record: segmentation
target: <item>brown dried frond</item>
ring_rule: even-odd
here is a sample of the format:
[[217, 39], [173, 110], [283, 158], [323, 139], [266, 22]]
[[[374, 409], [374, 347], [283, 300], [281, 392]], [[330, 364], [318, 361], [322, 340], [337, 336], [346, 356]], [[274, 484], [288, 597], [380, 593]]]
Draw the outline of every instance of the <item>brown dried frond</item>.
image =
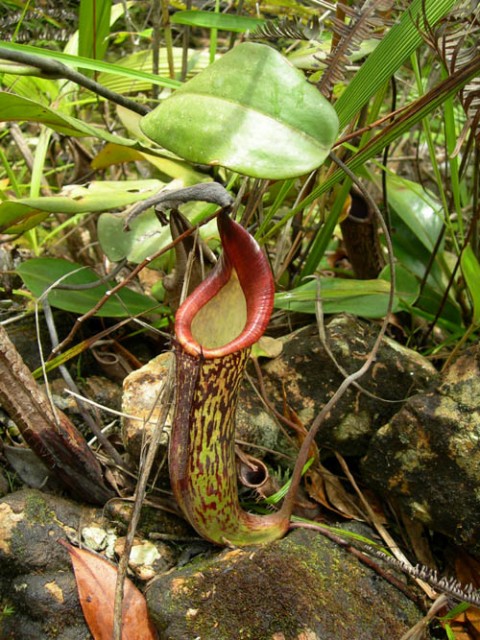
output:
[[353, 51], [357, 50], [366, 39], [374, 37], [384, 28], [387, 23], [385, 14], [389, 12], [394, 4], [392, 0], [366, 0], [361, 7], [352, 7], [337, 1], [336, 8], [336, 16], [330, 21], [334, 35], [333, 42], [335, 47], [325, 60], [327, 67], [317, 86], [323, 95], [330, 99], [333, 85], [345, 79], [345, 71], [350, 63], [349, 57]]
[[[476, 1], [468, 0], [462, 0], [441, 22], [435, 30], [427, 28], [427, 32], [424, 36], [429, 45], [435, 50], [449, 74], [453, 74], [459, 69], [467, 66], [480, 56], [480, 6]], [[477, 146], [480, 146], [480, 78], [476, 77], [459, 91], [459, 97], [467, 117], [464, 133], [468, 128], [473, 133]]]

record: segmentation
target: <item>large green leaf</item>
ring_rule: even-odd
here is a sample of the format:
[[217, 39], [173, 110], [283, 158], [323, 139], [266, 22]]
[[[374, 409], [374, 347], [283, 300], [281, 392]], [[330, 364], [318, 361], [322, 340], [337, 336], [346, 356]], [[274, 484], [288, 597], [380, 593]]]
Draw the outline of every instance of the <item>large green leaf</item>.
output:
[[338, 120], [333, 108], [284, 57], [267, 45], [245, 43], [236, 47], [179, 89], [152, 112], [142, 119], [141, 126], [145, 134], [157, 143], [192, 162], [223, 166], [246, 175], [262, 178], [281, 179], [302, 175], [321, 165], [334, 142], [338, 131]]
[[387, 180], [387, 191], [389, 204], [427, 250], [431, 252], [434, 248], [438, 238], [443, 229], [442, 206], [438, 200], [418, 183], [390, 174]]
[[81, 186], [69, 187], [68, 195], [8, 200], [0, 203], [0, 232], [5, 233], [20, 233], [32, 228], [51, 213], [76, 214], [98, 212], [127, 206], [147, 198], [155, 194], [164, 186], [161, 181], [150, 179], [152, 180], [91, 182], [88, 187]]
[[[18, 267], [17, 271], [28, 288], [36, 298], [40, 298], [45, 291], [54, 283], [60, 280], [62, 284], [77, 285], [98, 282], [98, 277], [92, 270], [59, 258], [35, 258], [25, 262]], [[103, 284], [93, 288], [71, 291], [59, 289], [54, 289], [48, 293], [48, 301], [54, 307], [80, 314], [88, 313], [111, 287]], [[126, 317], [151, 311], [159, 306], [152, 299], [124, 287], [120, 292], [110, 299], [103, 305], [96, 315], [106, 317]], [[72, 274], [65, 278], [66, 274]]]
[[432, 264], [432, 252], [442, 230], [443, 222], [440, 212], [441, 206], [438, 200], [426, 191], [417, 183], [389, 174], [387, 191], [390, 208], [391, 224], [394, 231], [392, 239], [396, 260], [416, 276], [419, 282], [423, 280], [428, 269], [428, 276], [425, 284], [412, 312], [424, 311], [433, 317], [443, 303], [442, 316], [451, 323], [461, 325], [461, 314], [453, 288], [446, 300], [441, 303], [449, 280], [448, 257], [444, 250], [444, 242], [440, 243], [436, 256]]

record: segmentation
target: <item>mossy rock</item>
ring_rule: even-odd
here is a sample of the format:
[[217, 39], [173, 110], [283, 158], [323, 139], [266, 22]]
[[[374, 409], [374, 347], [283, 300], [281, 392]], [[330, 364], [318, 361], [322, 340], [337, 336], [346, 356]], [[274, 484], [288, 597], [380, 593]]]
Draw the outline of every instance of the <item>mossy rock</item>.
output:
[[[324, 449], [329, 447], [345, 456], [363, 456], [376, 430], [383, 426], [402, 406], [402, 402], [414, 393], [428, 388], [435, 378], [437, 372], [430, 362], [420, 354], [403, 346], [386, 336], [381, 342], [374, 364], [358, 382], [374, 396], [369, 396], [352, 385], [325, 418], [317, 438], [318, 444]], [[318, 326], [314, 325], [302, 329], [285, 338], [282, 354], [264, 365], [264, 379], [268, 398], [280, 409], [285, 399], [305, 425], [310, 425], [318, 413], [343, 381], [344, 377], [320, 342], [318, 334]], [[361, 368], [367, 356], [371, 351], [378, 334], [377, 326], [346, 314], [331, 317], [326, 324], [325, 330], [329, 346], [336, 360], [349, 374]]]
[[477, 345], [466, 351], [442, 376], [439, 384], [425, 393], [412, 397], [396, 415], [377, 432], [362, 463], [362, 474], [366, 482], [381, 496], [393, 501], [411, 518], [422, 523], [432, 530], [446, 535], [475, 555], [480, 556], [480, 350]]
[[263, 547], [227, 550], [214, 557], [198, 561], [159, 578], [152, 583], [147, 592], [147, 597], [150, 613], [159, 630], [161, 640], [279, 640], [384, 640], [388, 638], [399, 638], [423, 616], [416, 606], [394, 587], [362, 564], [353, 556], [316, 532], [298, 529], [282, 540]]

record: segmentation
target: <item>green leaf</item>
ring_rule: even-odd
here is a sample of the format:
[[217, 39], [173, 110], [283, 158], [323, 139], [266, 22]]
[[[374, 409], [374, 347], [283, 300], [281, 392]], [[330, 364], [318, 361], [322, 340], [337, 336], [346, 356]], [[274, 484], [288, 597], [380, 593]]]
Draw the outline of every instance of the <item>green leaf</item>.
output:
[[102, 59], [107, 48], [110, 31], [110, 17], [112, 0], [81, 0], [79, 12], [79, 27], [78, 50], [78, 55], [96, 59]]
[[318, 167], [327, 156], [338, 132], [338, 122], [334, 109], [283, 56], [268, 46], [254, 43], [245, 43], [236, 47], [183, 86], [141, 121], [142, 130], [151, 139], [185, 159], [198, 163], [223, 166], [243, 174], [259, 178], [282, 179], [302, 175]]
[[[449, 297], [445, 302], [443, 292], [427, 283], [423, 288], [421, 294], [417, 300], [414, 307], [408, 310], [414, 315], [425, 318], [430, 322], [434, 320], [448, 331], [452, 333], [457, 333], [463, 330], [464, 324], [460, 307]], [[436, 317], [440, 308], [442, 307], [441, 316], [436, 319]]]
[[[63, 284], [82, 284], [98, 282], [98, 277], [92, 270], [59, 258], [35, 258], [22, 263], [16, 270], [27, 287], [37, 299], [54, 283], [61, 279]], [[54, 289], [48, 293], [48, 301], [53, 307], [83, 315], [92, 309], [111, 287], [102, 284], [94, 288], [71, 291]], [[151, 311], [158, 308], [157, 303], [148, 297], [123, 287], [120, 292], [106, 302], [95, 315], [105, 317], [126, 317]]]
[[164, 176], [180, 180], [179, 188], [193, 185], [207, 181], [211, 181], [210, 177], [193, 169], [191, 164], [180, 160], [167, 157], [161, 157], [143, 152], [123, 145], [118, 145], [111, 143], [107, 143], [93, 159], [90, 166], [94, 169], [104, 169], [112, 165], [132, 162], [145, 161], [151, 164]]
[[9, 200], [0, 203], [0, 232], [5, 233], [20, 233], [32, 228], [51, 213], [75, 214], [97, 212], [124, 207], [150, 197], [159, 191], [165, 185], [157, 180], [139, 180], [137, 181], [116, 181], [92, 182], [88, 187], [80, 186], [70, 187], [67, 195]]
[[464, 602], [460, 602], [452, 608], [443, 616], [439, 616], [439, 620], [443, 622], [454, 619], [471, 607], [470, 603]]
[[[394, 308], [398, 303], [398, 308], [405, 308], [409, 309], [416, 301], [420, 292], [420, 285], [419, 281], [411, 271], [400, 264], [395, 264], [395, 285]], [[390, 287], [390, 267], [387, 265], [382, 271], [379, 276], [380, 279], [386, 280]]]
[[[471, 64], [457, 72], [447, 79], [441, 82], [430, 91], [419, 99], [413, 102], [379, 133], [349, 159], [347, 165], [353, 171], [359, 171], [366, 162], [379, 153], [389, 144], [414, 127], [422, 118], [426, 117], [438, 107], [450, 96], [454, 95], [480, 71], [480, 57], [477, 57]], [[295, 207], [291, 209], [287, 216], [283, 216], [281, 221], [271, 226], [265, 235], [265, 239], [275, 235], [288, 219], [307, 207], [339, 182], [344, 180], [345, 176], [343, 170], [339, 169], [317, 187]], [[337, 223], [338, 219], [330, 215], [322, 227], [313, 244], [309, 254], [323, 255], [323, 251], [317, 250], [320, 245], [326, 246]], [[318, 261], [311, 261], [302, 269], [302, 276], [311, 275], [316, 269]]]
[[[288, 478], [289, 479], [277, 492], [263, 499], [266, 504], [276, 504], [282, 500], [286, 495], [291, 485], [292, 478]], [[315, 461], [314, 456], [307, 461], [302, 470], [302, 476], [305, 474]]]
[[[387, 282], [383, 280], [349, 280], [320, 277], [320, 293], [324, 314], [332, 313], [349, 312], [359, 315], [366, 315], [370, 317], [380, 317], [386, 313], [386, 302], [390, 288]], [[313, 279], [288, 292], [275, 294], [275, 307], [301, 313], [315, 313], [316, 303], [318, 292], [317, 282]]]
[[476, 325], [480, 325], [480, 264], [470, 245], [467, 245], [461, 255], [461, 266], [465, 281], [473, 303], [473, 315], [472, 322]]
[[[396, 260], [416, 275], [419, 280], [423, 278], [426, 272], [427, 267], [431, 259], [431, 252], [426, 249], [414, 233], [395, 212], [392, 212], [391, 218], [392, 226], [395, 230], [392, 240]], [[428, 282], [439, 291], [444, 290], [446, 285], [446, 281], [436, 260], [431, 267]]]
[[[98, 82], [107, 88], [118, 93], [123, 94], [150, 90], [152, 86], [151, 76], [147, 74], [153, 74], [153, 53], [151, 48], [147, 50], [138, 51], [122, 58], [116, 66], [126, 70], [139, 71], [143, 73], [144, 79], [135, 79], [126, 74], [121, 75], [116, 71], [112, 73], [107, 71], [99, 74]], [[201, 50], [187, 49], [187, 77], [191, 77], [209, 65], [209, 53], [206, 49]], [[172, 54], [176, 73], [180, 74], [182, 67], [183, 47], [172, 47]], [[159, 75], [168, 76], [169, 68], [166, 56], [160, 56], [159, 67]], [[180, 82], [175, 81], [175, 86], [181, 86]]]
[[[371, 318], [379, 318], [385, 316], [388, 309], [388, 302], [390, 291], [390, 283], [384, 279], [388, 277], [387, 269], [380, 279], [374, 280], [360, 280], [320, 277], [320, 294], [324, 314], [339, 313], [349, 313], [359, 316]], [[275, 294], [275, 307], [301, 313], [315, 313], [318, 288], [316, 280], [310, 280], [304, 284], [288, 292]], [[394, 299], [393, 312], [397, 311], [401, 308], [403, 303], [410, 305], [415, 301], [418, 295], [419, 286], [415, 277], [406, 270], [396, 266], [397, 288]]]
[[443, 303], [442, 317], [452, 324], [461, 326], [462, 322], [460, 309], [455, 298], [455, 290], [451, 289], [447, 299], [442, 303], [449, 277], [449, 270], [445, 271], [449, 254], [445, 254], [442, 242], [432, 264], [432, 250], [442, 227], [442, 219], [438, 213], [439, 203], [433, 197], [426, 193], [420, 185], [394, 176], [389, 176], [387, 190], [389, 201], [392, 228], [396, 231], [391, 235], [396, 260], [416, 276], [419, 281], [423, 280], [428, 268], [428, 276], [420, 296], [411, 312], [415, 314], [421, 309], [433, 317]]
[[[55, 81], [37, 77], [30, 75], [20, 75], [13, 70], [13, 63], [10, 63], [12, 67], [12, 71], [7, 70], [9, 65], [8, 61], [0, 61], [1, 83], [3, 87], [15, 92], [16, 95], [23, 97], [48, 107], [53, 102], [57, 100], [59, 93], [59, 83]], [[59, 111], [65, 112], [67, 107], [64, 101], [58, 100]]]
[[140, 263], [148, 256], [152, 256], [171, 240], [170, 230], [168, 226], [161, 226], [154, 212], [150, 210], [140, 215], [133, 220], [128, 231], [124, 230], [124, 221], [121, 217], [108, 213], [101, 215], [98, 222], [98, 238], [102, 249], [109, 259], [116, 262], [126, 257], [130, 262]]
[[134, 145], [136, 141], [109, 133], [105, 128], [90, 125], [80, 120], [44, 105], [14, 94], [1, 91], [0, 96], [0, 122], [16, 122], [20, 121], [37, 122], [47, 125], [59, 133], [78, 137], [85, 136], [93, 136], [109, 142], [114, 142], [128, 146]]
[[173, 88], [177, 87], [181, 85], [179, 81], [134, 69], [125, 68], [120, 65], [105, 62], [88, 58], [83, 56], [73, 55], [39, 47], [28, 45], [12, 43], [4, 41], [0, 41], [0, 59], [1, 57], [1, 48], [12, 51], [21, 51], [35, 55], [54, 59], [59, 61], [70, 67], [77, 69], [87, 69], [99, 72], [115, 73], [122, 76], [126, 76], [132, 79], [145, 80], [152, 84]]
[[389, 204], [427, 250], [432, 251], [443, 228], [443, 220], [441, 214], [442, 206], [434, 196], [426, 191], [420, 184], [391, 174], [387, 180], [387, 191]]
[[265, 24], [265, 19], [227, 14], [214, 13], [209, 11], [199, 11], [179, 11], [173, 14], [171, 21], [172, 24], [180, 24], [193, 26], [242, 33], [251, 30], [255, 30], [257, 26]]
[[[126, 257], [130, 263], [138, 263], [158, 252], [172, 241], [169, 225], [162, 226], [151, 208], [138, 216], [131, 222], [129, 231], [124, 230], [124, 222], [121, 216], [105, 213], [99, 217], [97, 229], [98, 238], [103, 251], [113, 261], [118, 261]], [[183, 205], [182, 210], [186, 215], [193, 226], [201, 222], [215, 210], [215, 205], [197, 202]], [[211, 244], [213, 238], [218, 240], [216, 221], [212, 220], [207, 224], [201, 226], [200, 236], [207, 244]]]

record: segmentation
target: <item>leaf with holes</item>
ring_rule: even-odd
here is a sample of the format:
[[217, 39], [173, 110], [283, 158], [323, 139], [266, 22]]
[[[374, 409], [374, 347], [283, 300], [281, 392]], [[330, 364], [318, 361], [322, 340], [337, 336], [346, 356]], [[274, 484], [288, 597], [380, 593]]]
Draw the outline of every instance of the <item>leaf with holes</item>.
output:
[[13, 199], [0, 202], [0, 233], [21, 233], [32, 228], [48, 217], [52, 213], [60, 213], [69, 215], [86, 214], [124, 207], [145, 199], [157, 193], [165, 184], [157, 180], [147, 179], [145, 180], [92, 182], [87, 186], [69, 186], [59, 195], [44, 197]]

